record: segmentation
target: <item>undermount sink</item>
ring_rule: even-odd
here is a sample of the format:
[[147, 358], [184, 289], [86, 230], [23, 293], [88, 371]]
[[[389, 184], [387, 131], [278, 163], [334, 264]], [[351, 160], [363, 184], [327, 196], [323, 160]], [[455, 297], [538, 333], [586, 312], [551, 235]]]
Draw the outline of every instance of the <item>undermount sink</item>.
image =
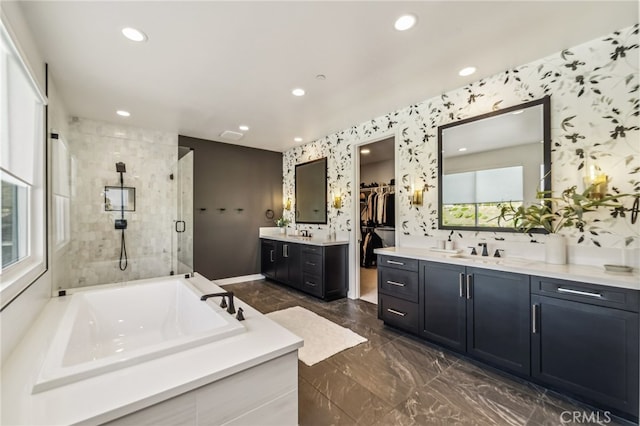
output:
[[503, 265], [510, 266], [521, 266], [526, 265], [531, 263], [532, 261], [528, 259], [516, 258], [494, 257], [475, 255], [460, 254], [458, 255], [454, 255], [449, 257], [467, 260], [474, 263], [485, 264]]
[[291, 238], [305, 240], [309, 240], [313, 237], [310, 236], [294, 235], [287, 235], [288, 238]]

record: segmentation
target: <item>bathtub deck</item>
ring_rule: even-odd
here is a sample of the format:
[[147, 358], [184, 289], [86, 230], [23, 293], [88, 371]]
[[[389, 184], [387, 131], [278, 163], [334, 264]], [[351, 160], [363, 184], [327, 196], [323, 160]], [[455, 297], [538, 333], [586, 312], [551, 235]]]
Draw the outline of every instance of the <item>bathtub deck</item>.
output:
[[[268, 319], [241, 300], [236, 301], [236, 307], [244, 308], [246, 332], [229, 338], [95, 377], [36, 394], [32, 394], [32, 389], [55, 330], [65, 311], [67, 300], [63, 298], [53, 298], [2, 368], [2, 424], [96, 424], [105, 423], [226, 378], [235, 374], [295, 352], [303, 343], [301, 339]], [[224, 290], [200, 276], [196, 276], [189, 281], [205, 293]]]

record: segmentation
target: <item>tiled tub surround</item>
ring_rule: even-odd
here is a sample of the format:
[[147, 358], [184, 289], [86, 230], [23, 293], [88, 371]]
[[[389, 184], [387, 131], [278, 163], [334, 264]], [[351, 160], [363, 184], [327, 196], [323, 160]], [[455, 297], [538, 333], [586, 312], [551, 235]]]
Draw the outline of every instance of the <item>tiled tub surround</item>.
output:
[[[172, 269], [172, 255], [173, 222], [177, 217], [177, 180], [170, 180], [170, 174], [176, 173], [178, 157], [178, 138], [177, 134], [137, 128], [80, 118], [71, 121], [66, 139], [68, 146], [68, 155], [58, 161], [65, 161], [66, 167], [57, 166], [53, 174], [62, 170], [65, 176], [54, 176], [54, 182], [64, 182], [69, 188], [69, 239], [63, 244], [54, 248], [58, 261], [54, 270], [54, 288], [72, 288], [147, 278], [169, 274]], [[119, 176], [115, 168], [115, 162], [125, 162], [124, 187], [136, 187], [136, 211], [124, 213], [129, 225], [125, 233], [129, 265], [125, 271], [119, 270], [120, 242], [121, 232], [114, 229], [114, 219], [121, 217], [119, 212], [106, 212], [104, 206], [104, 186], [119, 186]], [[58, 219], [53, 223], [64, 223], [65, 219]]]
[[579, 398], [596, 406], [638, 420], [638, 319], [640, 292], [640, 275], [636, 273], [615, 273], [605, 271], [602, 267], [578, 265], [551, 265], [526, 259], [444, 254], [430, 250], [402, 248], [385, 248], [375, 250], [378, 256], [379, 316], [385, 323], [532, 381]]
[[[247, 330], [237, 335], [107, 373], [34, 394], [32, 390], [48, 349], [73, 297], [56, 297], [50, 301], [22, 341], [2, 367], [2, 424], [23, 425], [54, 424], [99, 424], [111, 421], [123, 424], [155, 423], [169, 419], [171, 423], [189, 424], [222, 423], [236, 419], [242, 423], [254, 423], [261, 419], [264, 424], [297, 424], [297, 348], [302, 346], [302, 340], [268, 319], [240, 299], [236, 299], [236, 308], [242, 306], [246, 319], [242, 324]], [[197, 274], [188, 281], [203, 294], [224, 290]], [[203, 303], [212, 304], [220, 301], [213, 299]]]
[[[300, 227], [353, 232], [358, 229], [358, 217], [354, 207], [358, 202], [358, 182], [354, 182], [354, 161], [357, 145], [395, 135], [397, 146], [396, 190], [398, 214], [396, 219], [400, 246], [415, 246], [411, 240], [425, 237], [446, 240], [449, 231], [437, 230], [437, 126], [551, 95], [552, 185], [558, 191], [581, 183], [583, 171], [578, 168], [588, 156], [593, 156], [611, 179], [610, 188], [615, 186], [622, 192], [632, 193], [638, 191], [640, 166], [637, 142], [640, 130], [638, 75], [638, 24], [560, 52], [530, 63], [506, 71], [362, 123], [285, 152], [283, 160], [284, 185], [282, 198], [294, 200], [294, 170], [296, 164], [324, 157], [328, 157], [328, 191], [342, 194], [343, 206], [339, 209], [328, 208], [329, 225]], [[601, 249], [640, 248], [640, 224], [630, 225], [629, 216], [613, 218], [605, 209], [589, 217], [601, 219], [583, 233], [568, 229], [561, 232], [568, 236], [571, 263], [589, 264]], [[502, 236], [507, 244], [528, 242], [529, 236], [519, 234], [461, 231], [463, 239], [484, 238], [489, 241]], [[430, 185], [421, 207], [409, 204], [409, 189], [416, 180]], [[285, 211], [284, 215], [294, 223], [293, 211]], [[545, 241], [545, 236], [535, 236], [540, 243]]]

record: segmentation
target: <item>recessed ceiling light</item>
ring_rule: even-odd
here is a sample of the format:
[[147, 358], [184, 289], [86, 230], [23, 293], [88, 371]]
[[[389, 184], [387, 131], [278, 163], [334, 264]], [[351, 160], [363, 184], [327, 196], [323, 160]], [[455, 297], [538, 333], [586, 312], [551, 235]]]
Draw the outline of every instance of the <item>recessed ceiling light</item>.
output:
[[239, 130], [243, 131], [247, 131], [249, 130], [249, 126], [245, 125], [240, 125], [239, 128]]
[[474, 67], [467, 67], [460, 70], [459, 73], [460, 76], [468, 76], [476, 72], [476, 68]]
[[365, 155], [370, 153], [371, 152], [370, 149], [366, 148], [364, 148], [360, 150], [361, 155], [362, 154], [366, 154]]
[[124, 117], [129, 117], [130, 115], [131, 114], [127, 111], [123, 110], [118, 110], [116, 113], [121, 116]]
[[459, 148], [458, 151], [461, 152], [467, 151], [467, 148], [463, 147], [461, 148]]
[[304, 140], [300, 137], [295, 137], [294, 140], [296, 142], [301, 142]]
[[148, 40], [146, 34], [141, 31], [134, 28], [128, 27], [122, 29], [122, 34], [128, 39], [132, 41], [139, 42]]
[[417, 20], [416, 16], [412, 14], [406, 14], [399, 17], [395, 22], [394, 26], [396, 30], [401, 31], [405, 31], [412, 28], [416, 24]]
[[301, 96], [305, 95], [305, 90], [301, 88], [296, 88], [292, 90], [292, 94], [295, 96]]

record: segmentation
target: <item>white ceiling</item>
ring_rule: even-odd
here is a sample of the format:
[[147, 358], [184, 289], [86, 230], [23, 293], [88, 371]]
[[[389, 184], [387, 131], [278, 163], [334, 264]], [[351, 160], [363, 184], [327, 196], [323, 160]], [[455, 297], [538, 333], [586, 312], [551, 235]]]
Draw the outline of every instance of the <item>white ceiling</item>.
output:
[[[21, 7], [70, 115], [174, 132], [198, 138], [225, 141], [218, 136], [225, 130], [237, 131], [241, 123], [252, 127], [237, 144], [281, 152], [296, 145], [292, 138], [299, 136], [308, 142], [491, 75], [593, 39], [638, 22], [638, 1], [581, 1], [298, 1], [158, 1], [124, 2], [66, 1], [23, 1]], [[394, 19], [406, 11], [418, 15], [418, 25], [405, 33], [393, 30]], [[119, 31], [126, 25], [143, 30], [150, 38], [144, 44], [127, 41]], [[468, 65], [476, 66], [479, 72], [469, 77], [459, 77], [457, 71]], [[298, 98], [290, 95], [293, 88], [304, 87], [308, 95]], [[128, 119], [114, 115], [118, 108], [132, 112]], [[326, 81], [316, 80], [316, 74], [326, 74]]]

